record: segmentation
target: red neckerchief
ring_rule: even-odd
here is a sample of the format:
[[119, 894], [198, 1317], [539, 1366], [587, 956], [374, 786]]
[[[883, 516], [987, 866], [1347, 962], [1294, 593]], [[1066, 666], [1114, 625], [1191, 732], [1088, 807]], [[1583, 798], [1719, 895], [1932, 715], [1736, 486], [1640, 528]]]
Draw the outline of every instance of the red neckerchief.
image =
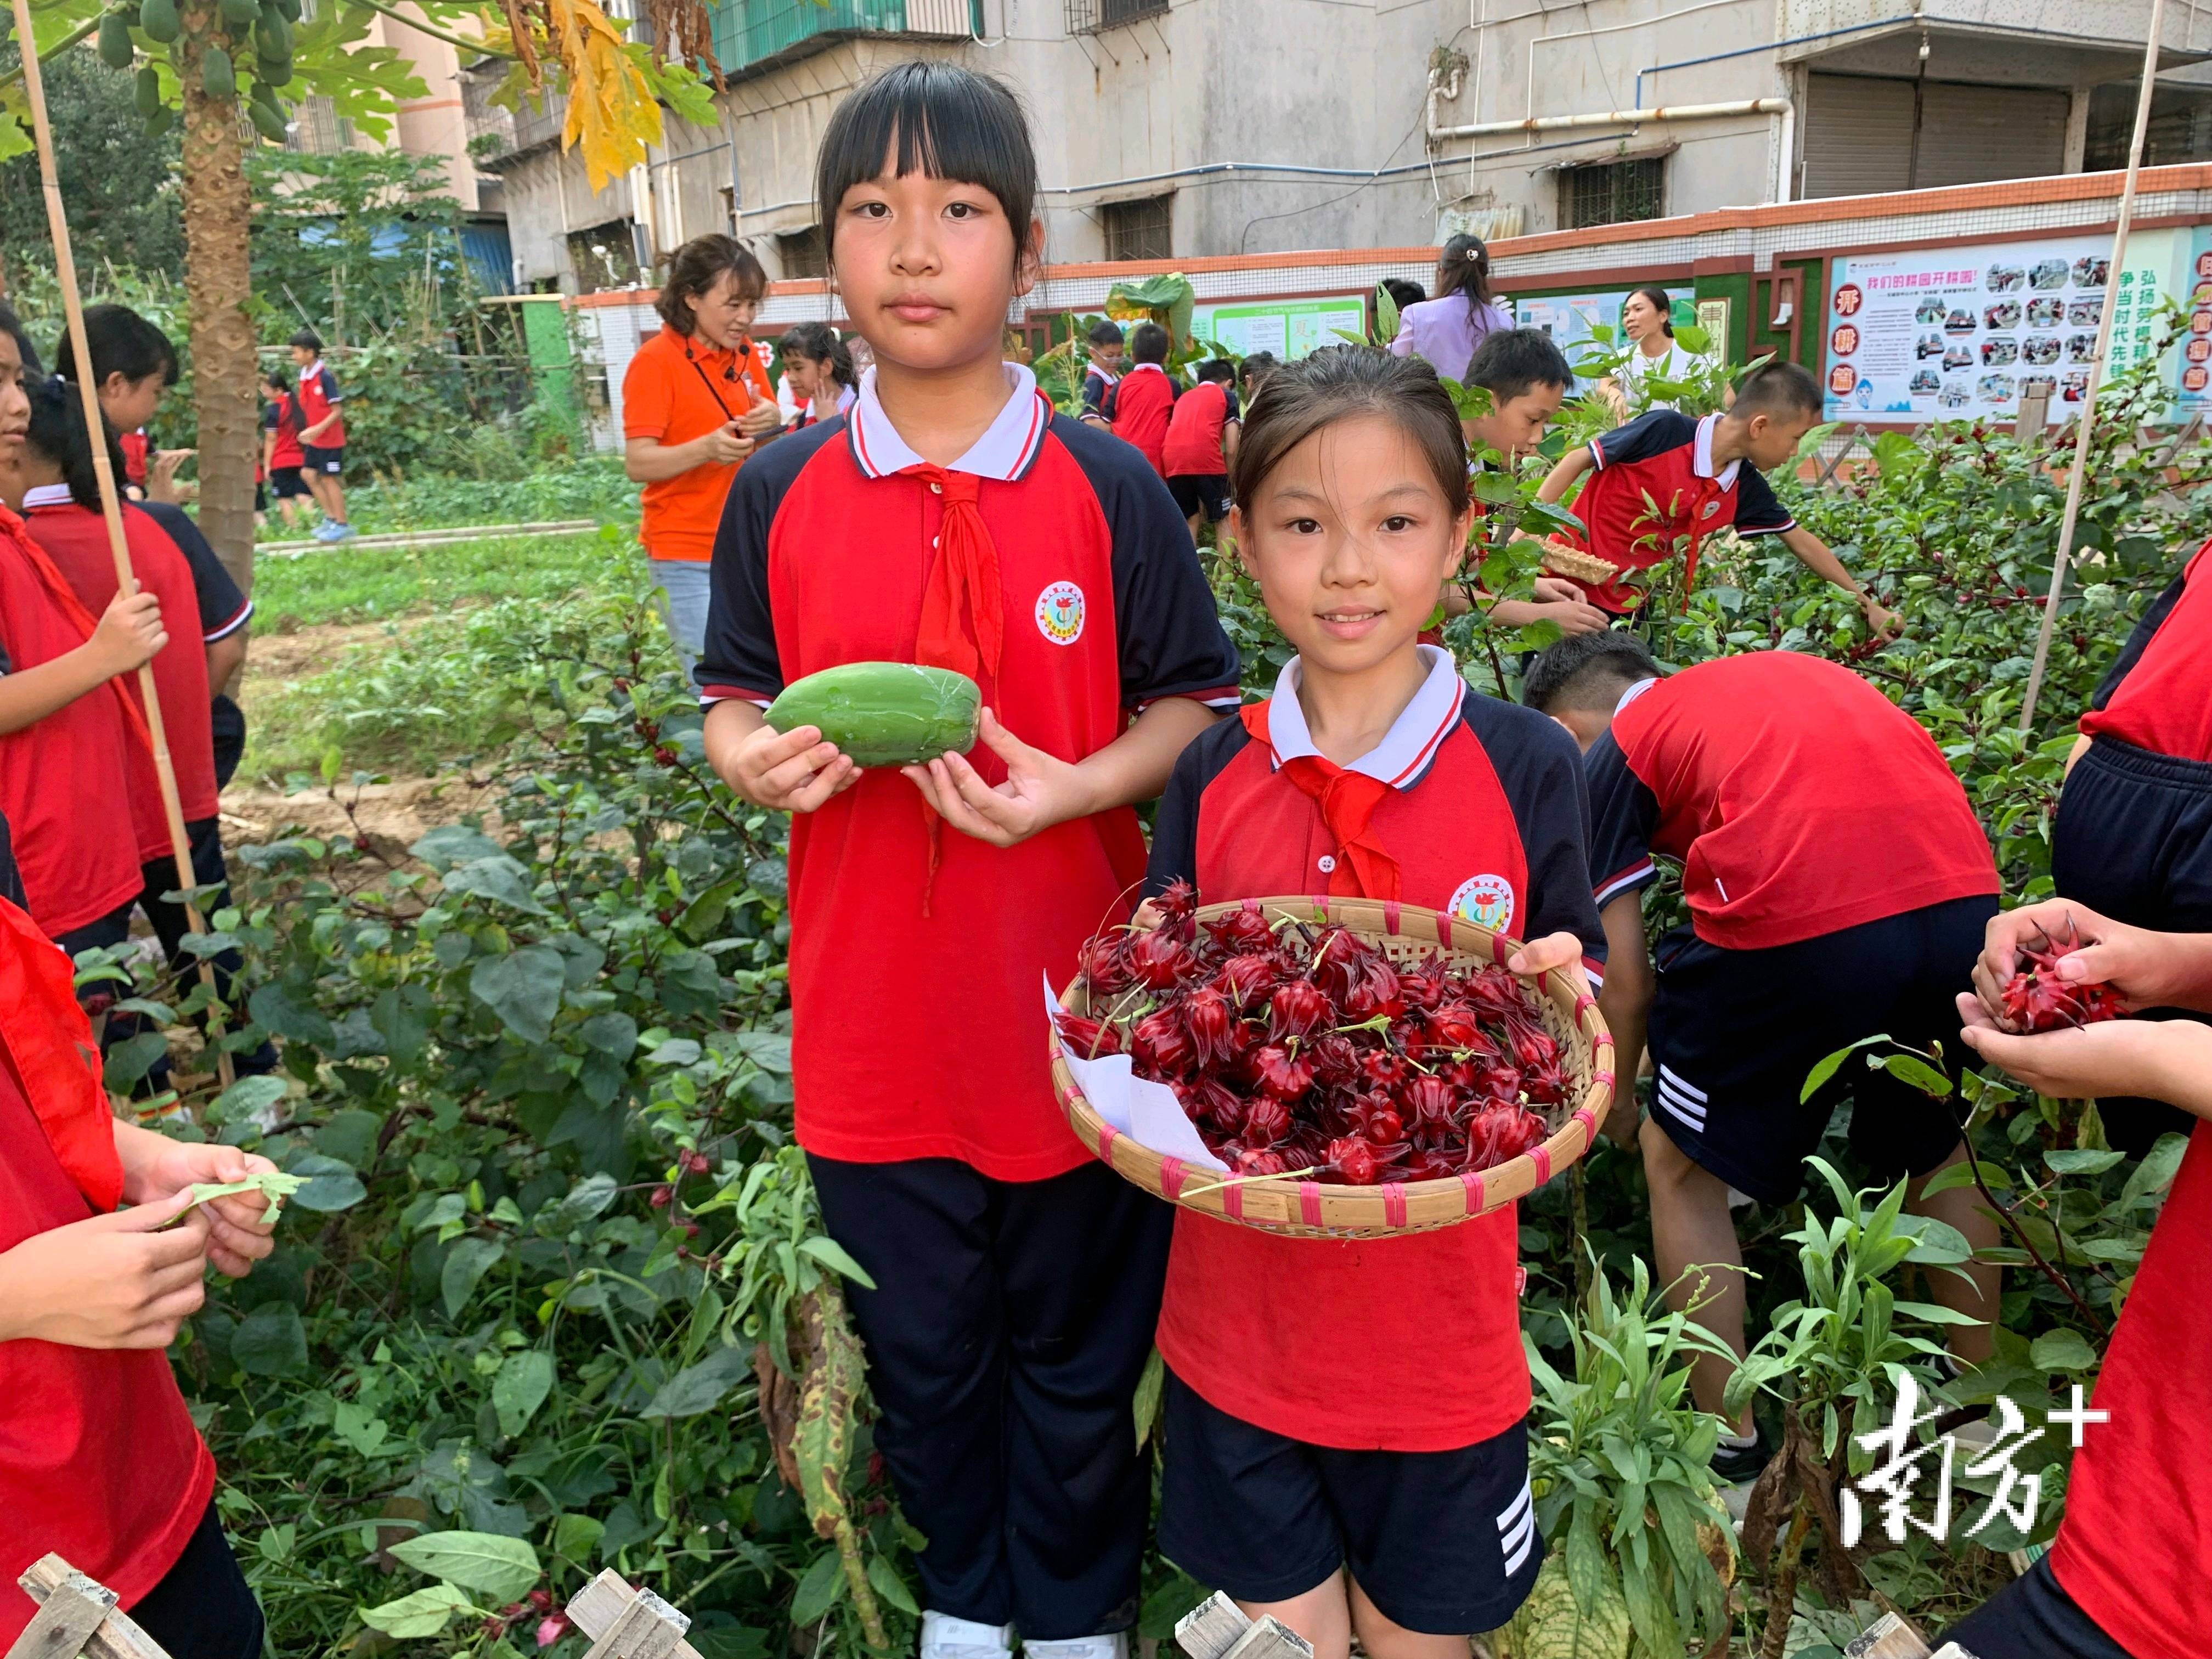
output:
[[[1389, 784], [1363, 773], [1344, 769], [1319, 755], [1281, 758], [1279, 769], [1317, 805], [1340, 853], [1329, 873], [1330, 895], [1396, 901], [1401, 895], [1401, 867], [1371, 830], [1372, 814], [1392, 791]], [[1267, 702], [1247, 704], [1239, 712], [1249, 735], [1268, 743]]]

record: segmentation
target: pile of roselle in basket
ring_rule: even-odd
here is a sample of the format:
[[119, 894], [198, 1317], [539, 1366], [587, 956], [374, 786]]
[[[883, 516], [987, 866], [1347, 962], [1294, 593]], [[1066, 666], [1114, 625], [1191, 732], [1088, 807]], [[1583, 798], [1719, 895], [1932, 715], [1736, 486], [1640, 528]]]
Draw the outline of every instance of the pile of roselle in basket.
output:
[[1550, 1129], [1530, 1106], [1564, 1102], [1571, 1085], [1556, 1041], [1543, 1028], [1535, 1002], [1515, 977], [1499, 966], [1455, 967], [1439, 955], [1404, 968], [1344, 927], [1271, 921], [1256, 909], [1237, 908], [1200, 926], [1191, 887], [1180, 881], [1152, 902], [1161, 919], [1152, 930], [1111, 929], [1086, 942], [1079, 961], [1089, 1017], [1062, 1012], [1056, 1024], [1064, 1048], [1078, 1060], [1127, 1053], [1136, 1076], [1170, 1086], [1206, 1146], [1238, 1176], [1292, 1175], [1348, 1184], [1447, 1178], [1504, 1164], [1544, 1142]]

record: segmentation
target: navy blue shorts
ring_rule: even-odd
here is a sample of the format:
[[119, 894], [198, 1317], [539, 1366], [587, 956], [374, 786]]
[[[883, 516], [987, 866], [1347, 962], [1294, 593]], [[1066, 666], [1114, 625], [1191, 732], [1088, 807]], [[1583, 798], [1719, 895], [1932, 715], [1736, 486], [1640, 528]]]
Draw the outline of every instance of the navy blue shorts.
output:
[[2047, 1557], [2039, 1559], [2027, 1574], [2007, 1586], [1982, 1607], [1944, 1634], [1977, 1659], [2133, 1659], [2127, 1650], [2105, 1633], [2060, 1586]]
[[1233, 503], [1225, 475], [1173, 475], [1166, 480], [1179, 510], [1187, 520], [1203, 512], [1208, 522], [1218, 522], [1225, 519]]
[[1405, 1629], [1431, 1634], [1467, 1636], [1504, 1625], [1532, 1590], [1544, 1553], [1528, 1485], [1526, 1430], [1522, 1424], [1469, 1447], [1441, 1452], [1413, 1453], [1320, 1448], [1269, 1431], [1213, 1407], [1170, 1370], [1164, 1390], [1164, 1466], [1161, 1488], [1159, 1536], [1161, 1552], [1202, 1584], [1247, 1603], [1284, 1601], [1314, 1589], [1345, 1566], [1378, 1609]]
[[345, 451], [343, 445], [329, 447], [303, 444], [301, 447], [304, 459], [303, 472], [336, 477], [342, 474]]
[[1648, 1042], [1657, 1076], [1651, 1116], [1681, 1151], [1701, 1167], [1764, 1204], [1786, 1204], [1799, 1194], [1805, 1158], [1817, 1149], [1834, 1107], [1847, 1094], [1855, 1101], [1849, 1139], [1855, 1154], [1878, 1172], [1923, 1175], [1942, 1164], [1960, 1145], [1955, 1112], [1894, 1079], [1851, 1060], [1809, 1103], [1799, 1103], [1806, 1077], [1823, 1057], [1861, 1038], [1883, 1032], [1920, 1048], [1939, 1040], [1955, 1079], [1962, 1048], [1954, 995], [1971, 989], [1971, 972], [1998, 899], [1993, 895], [1958, 899], [1762, 951], [1722, 949], [1679, 928], [1662, 940]]
[[[2165, 932], [2212, 932], [2212, 764], [2156, 753], [2100, 736], [2077, 762], [2064, 785], [2051, 829], [2051, 865], [2056, 892], [2123, 923]], [[2107, 1097], [2100, 1103], [2111, 1144], [2140, 1157], [2162, 1133], [2191, 1133], [2194, 1118], [2167, 1103], [2134, 1097]], [[2160, 1010], [2160, 1017], [2202, 1018], [2177, 1010]]]

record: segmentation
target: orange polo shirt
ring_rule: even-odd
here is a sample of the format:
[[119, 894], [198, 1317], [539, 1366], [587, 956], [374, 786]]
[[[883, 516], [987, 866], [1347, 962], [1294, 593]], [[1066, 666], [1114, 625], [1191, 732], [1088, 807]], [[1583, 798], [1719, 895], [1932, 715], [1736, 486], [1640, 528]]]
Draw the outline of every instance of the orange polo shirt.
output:
[[[775, 401], [763, 367], [753, 350], [717, 351], [665, 325], [634, 355], [623, 380], [623, 422], [626, 438], [651, 438], [667, 447], [686, 443], [743, 416], [755, 400]], [[740, 463], [708, 464], [644, 486], [640, 539], [651, 558], [706, 562], [710, 558], [725, 498]]]

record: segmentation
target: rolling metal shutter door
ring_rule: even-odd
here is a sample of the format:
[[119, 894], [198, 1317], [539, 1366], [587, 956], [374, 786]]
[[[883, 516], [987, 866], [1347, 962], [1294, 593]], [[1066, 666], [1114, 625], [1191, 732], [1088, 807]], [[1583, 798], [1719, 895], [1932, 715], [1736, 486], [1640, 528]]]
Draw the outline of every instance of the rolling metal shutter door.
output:
[[2055, 174], [2063, 170], [2069, 94], [2045, 88], [2014, 88], [1929, 82], [1923, 88], [1914, 187], [1925, 188]]
[[1819, 199], [1911, 189], [1916, 101], [1914, 84], [1909, 81], [1818, 73], [1808, 76], [1808, 117], [1805, 126], [1803, 196]]

